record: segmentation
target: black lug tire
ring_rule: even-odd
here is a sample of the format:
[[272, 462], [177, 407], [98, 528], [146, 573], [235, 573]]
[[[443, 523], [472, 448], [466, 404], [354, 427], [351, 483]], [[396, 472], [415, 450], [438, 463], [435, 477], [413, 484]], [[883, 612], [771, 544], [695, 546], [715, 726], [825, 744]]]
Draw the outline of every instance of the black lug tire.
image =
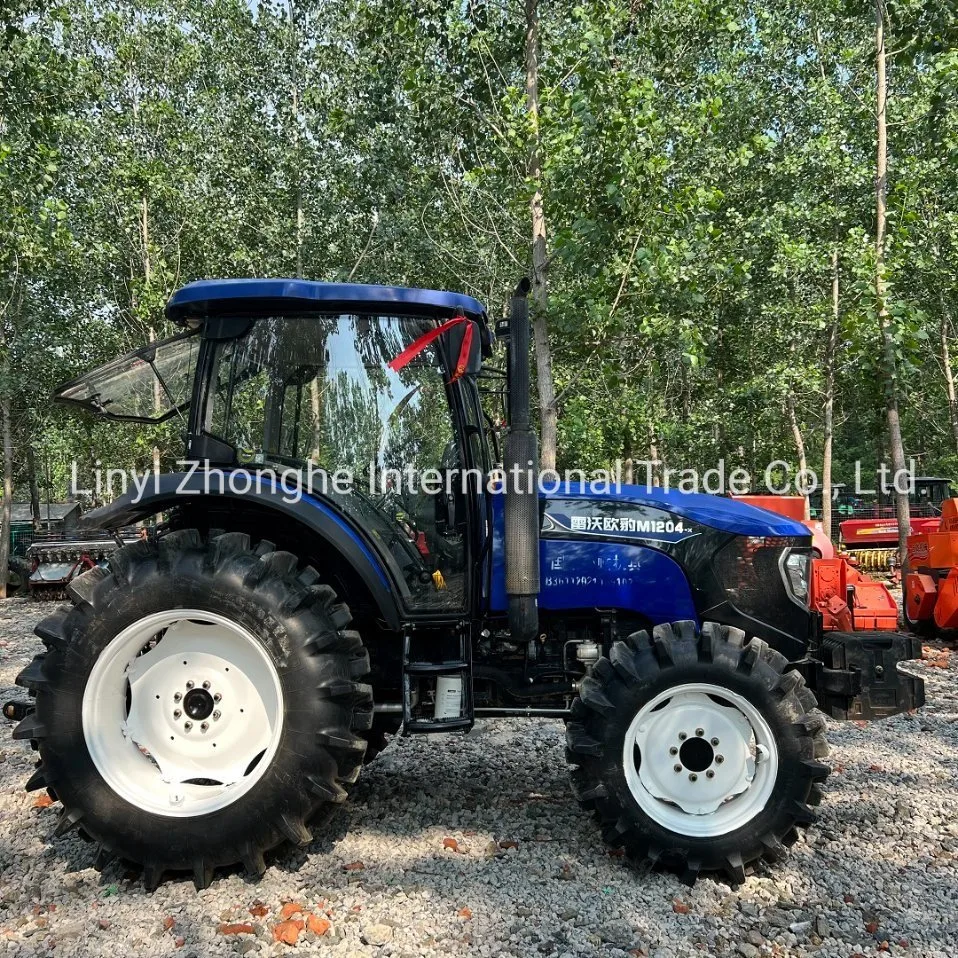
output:
[[[622, 849], [636, 864], [675, 871], [690, 886], [701, 873], [717, 873], [733, 884], [743, 883], [748, 866], [780, 860], [798, 837], [798, 829], [816, 820], [812, 808], [821, 802], [821, 787], [830, 769], [820, 761], [827, 755], [824, 717], [815, 711], [815, 698], [796, 671], [786, 671], [787, 660], [757, 637], [748, 641], [742, 630], [707, 622], [698, 634], [693, 621], [656, 626], [651, 637], [644, 630], [614, 644], [609, 658], [602, 658], [581, 685], [566, 732], [568, 761], [573, 764], [572, 787], [581, 805], [596, 816], [607, 844]], [[705, 838], [682, 835], [665, 828], [642, 810], [629, 789], [623, 769], [623, 749], [626, 732], [640, 707], [668, 688], [694, 682], [707, 682], [740, 693], [759, 710], [773, 732], [779, 753], [779, 772], [769, 801], [746, 825], [723, 835]]]
[[908, 631], [917, 636], [928, 638], [934, 638], [937, 632], [937, 628], [934, 618], [927, 620], [912, 620], [907, 611], [907, 594], [903, 588], [903, 595], [901, 604], [902, 622], [906, 631]]
[[7, 579], [7, 597], [27, 595], [29, 578], [32, 573], [31, 566], [24, 560], [17, 557], [9, 559]]
[[[64, 806], [53, 834], [57, 837], [75, 827], [96, 845], [95, 864], [99, 869], [115, 857], [142, 865], [146, 887], [155, 888], [167, 873], [190, 872], [198, 890], [211, 884], [215, 868], [241, 864], [254, 876], [265, 871], [264, 854], [288, 841], [301, 846], [313, 840], [307, 824], [347, 797], [346, 787], [359, 776], [373, 715], [371, 687], [357, 680], [369, 671], [369, 657], [358, 634], [347, 629], [351, 614], [311, 567], [299, 570], [297, 558], [262, 540], [254, 549], [245, 533], [212, 534], [206, 543], [194, 529], [173, 532], [157, 542], [139, 541], [111, 554], [110, 569], [93, 569], [69, 583], [70, 604], [41, 621], [35, 630], [47, 649], [18, 676], [17, 682], [35, 694], [36, 709], [14, 730], [14, 738], [31, 740], [41, 759], [26, 789], [46, 788]], [[240, 798], [218, 811], [193, 817], [169, 817], [151, 814], [120, 798], [101, 777], [88, 752], [82, 728], [81, 710], [84, 688], [97, 657], [121, 630], [147, 615], [177, 608], [196, 608], [224, 615], [248, 629], [264, 645], [279, 675], [284, 697], [284, 723], [278, 750], [262, 777]]]

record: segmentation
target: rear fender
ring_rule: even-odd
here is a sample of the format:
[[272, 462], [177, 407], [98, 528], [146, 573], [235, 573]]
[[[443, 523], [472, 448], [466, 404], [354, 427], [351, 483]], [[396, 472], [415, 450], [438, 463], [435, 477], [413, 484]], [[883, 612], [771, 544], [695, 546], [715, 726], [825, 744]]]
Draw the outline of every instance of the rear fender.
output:
[[337, 511], [317, 497], [305, 493], [294, 499], [267, 476], [250, 473], [251, 487], [249, 491], [235, 491], [228, 482], [210, 491], [204, 471], [196, 470], [189, 473], [165, 474], [151, 477], [146, 490], [129, 490], [108, 505], [91, 511], [81, 518], [79, 527], [113, 529], [132, 524], [175, 507], [201, 509], [205, 499], [232, 500], [238, 512], [242, 501], [275, 512], [277, 516], [297, 524], [320, 538], [342, 557], [356, 573], [368, 590], [382, 617], [391, 628], [399, 629], [401, 621], [400, 610], [390, 581], [382, 564], [359, 535]]

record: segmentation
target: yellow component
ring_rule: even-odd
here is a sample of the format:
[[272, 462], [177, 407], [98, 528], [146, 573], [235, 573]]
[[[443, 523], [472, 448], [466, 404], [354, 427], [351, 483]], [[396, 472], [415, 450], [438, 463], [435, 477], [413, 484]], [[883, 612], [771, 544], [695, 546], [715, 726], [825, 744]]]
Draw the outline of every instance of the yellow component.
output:
[[864, 548], [851, 550], [842, 553], [855, 561], [861, 570], [870, 571], [888, 571], [897, 564], [897, 549]]
[[437, 591], [444, 591], [446, 588], [446, 583], [441, 571], [437, 569], [432, 573], [432, 580]]

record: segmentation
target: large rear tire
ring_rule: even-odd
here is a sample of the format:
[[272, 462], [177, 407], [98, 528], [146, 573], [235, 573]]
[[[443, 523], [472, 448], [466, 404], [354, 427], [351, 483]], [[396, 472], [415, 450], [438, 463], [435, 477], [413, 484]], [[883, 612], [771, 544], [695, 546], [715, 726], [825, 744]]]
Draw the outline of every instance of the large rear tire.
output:
[[116, 856], [142, 865], [146, 887], [155, 888], [167, 872], [191, 872], [198, 890], [210, 885], [215, 868], [239, 863], [257, 877], [265, 870], [264, 853], [288, 841], [302, 846], [313, 840], [306, 824], [328, 807], [346, 799], [346, 786], [358, 778], [367, 742], [360, 734], [370, 728], [373, 716], [371, 687], [356, 681], [370, 669], [359, 634], [346, 630], [351, 615], [310, 566], [299, 570], [296, 557], [263, 540], [253, 550], [245, 533], [218, 534], [205, 543], [195, 529], [173, 532], [157, 542], [140, 541], [111, 554], [110, 569], [92, 569], [69, 584], [70, 605], [43, 620], [35, 630], [47, 647], [16, 679], [36, 696], [36, 710], [15, 729], [14, 738], [31, 740], [41, 760], [27, 790], [45, 787], [64, 805], [54, 836], [76, 827], [97, 845], [95, 865], [101, 867]]
[[581, 804], [596, 814], [606, 841], [643, 865], [667, 867], [691, 885], [702, 872], [720, 872], [735, 885], [745, 880], [745, 868], [761, 861], [778, 861], [798, 836], [797, 827], [811, 824], [829, 768], [818, 760], [827, 755], [823, 716], [812, 713], [816, 700], [797, 671], [785, 671], [788, 661], [757, 638], [747, 642], [742, 631], [708, 622], [698, 635], [692, 621], [656, 626], [651, 639], [643, 630], [614, 645], [610, 658], [602, 658], [582, 684], [567, 727], [568, 758], [575, 766], [572, 785]]

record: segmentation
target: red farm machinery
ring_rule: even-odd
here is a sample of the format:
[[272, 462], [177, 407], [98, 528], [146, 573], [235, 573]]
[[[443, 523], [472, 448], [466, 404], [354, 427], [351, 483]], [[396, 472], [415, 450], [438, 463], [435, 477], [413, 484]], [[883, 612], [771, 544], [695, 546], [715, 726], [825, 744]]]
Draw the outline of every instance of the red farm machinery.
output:
[[903, 588], [903, 616], [907, 627], [915, 633], [927, 635], [958, 630], [958, 498], [949, 498], [942, 504], [941, 517], [931, 530], [916, 530], [908, 538], [907, 572]]
[[[898, 529], [893, 499], [890, 492], [880, 490], [872, 496], [851, 494], [840, 486], [832, 512], [839, 517], [839, 544], [843, 552], [858, 562], [859, 568], [870, 571], [882, 571], [895, 568], [898, 564]], [[909, 497], [912, 533], [920, 535], [937, 531], [943, 503], [953, 494], [949, 479], [930, 477], [919, 477], [914, 480], [914, 488]]]
[[799, 496], [753, 495], [738, 497], [754, 505], [805, 523], [813, 533], [811, 571], [807, 596], [809, 607], [821, 614], [824, 631], [895, 631], [898, 623], [898, 609], [894, 598], [885, 583], [873, 579], [858, 568], [854, 558], [846, 554], [838, 554], [819, 521], [804, 519], [804, 499]]

